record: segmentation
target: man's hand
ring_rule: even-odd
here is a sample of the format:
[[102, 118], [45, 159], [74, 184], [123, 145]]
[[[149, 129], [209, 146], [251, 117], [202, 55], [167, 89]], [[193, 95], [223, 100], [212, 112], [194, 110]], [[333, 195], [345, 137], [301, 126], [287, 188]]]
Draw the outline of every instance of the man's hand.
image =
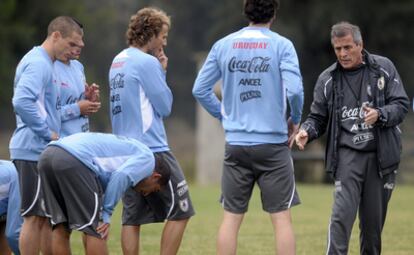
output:
[[154, 56], [158, 59], [162, 66], [164, 70], [167, 70], [168, 64], [168, 57], [166, 56], [164, 51], [163, 48], [160, 48], [160, 49], [156, 51]]
[[308, 134], [306, 130], [300, 129], [295, 138], [296, 144], [300, 150], [304, 150], [304, 148], [308, 141]]
[[95, 102], [88, 100], [81, 100], [77, 102], [79, 106], [81, 115], [89, 115], [93, 113], [95, 113], [100, 109], [101, 105], [101, 103], [99, 102]]
[[90, 101], [95, 102], [99, 102], [100, 100], [100, 96], [99, 85], [98, 85], [94, 83], [91, 85], [85, 84], [85, 98]]
[[378, 111], [376, 109], [369, 107], [365, 105], [363, 105], [362, 108], [365, 114], [364, 121], [366, 125], [372, 125], [377, 122], [377, 121], [379, 117]]
[[102, 239], [106, 241], [108, 239], [109, 235], [110, 224], [109, 223], [99, 222], [97, 229], [98, 234], [100, 234]]
[[290, 117], [288, 120], [288, 142], [289, 148], [292, 148], [295, 138], [295, 137], [298, 132], [299, 128], [299, 124], [294, 124], [291, 119]]
[[54, 141], [59, 139], [59, 136], [56, 132], [52, 131], [51, 137], [51, 141]]

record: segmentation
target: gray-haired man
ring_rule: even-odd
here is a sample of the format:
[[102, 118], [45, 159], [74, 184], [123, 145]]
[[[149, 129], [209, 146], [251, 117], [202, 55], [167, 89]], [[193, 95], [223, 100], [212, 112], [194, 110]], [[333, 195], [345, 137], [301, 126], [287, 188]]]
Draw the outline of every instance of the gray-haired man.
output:
[[359, 27], [346, 22], [341, 22], [334, 25], [331, 32], [331, 41], [338, 61], [321, 73], [315, 86], [314, 97], [309, 116], [301, 126], [300, 130], [296, 137], [297, 146], [302, 150], [307, 143], [319, 137], [327, 130], [326, 169], [333, 177], [335, 181], [334, 203], [329, 228], [327, 254], [347, 254], [352, 227], [358, 211], [360, 222], [360, 254], [381, 254], [381, 234], [385, 220], [387, 210], [387, 206], [395, 184], [395, 177], [400, 160], [401, 147], [400, 132], [398, 126], [403, 120], [408, 110], [409, 101], [398, 73], [391, 61], [384, 57], [371, 54], [364, 50], [362, 38]]

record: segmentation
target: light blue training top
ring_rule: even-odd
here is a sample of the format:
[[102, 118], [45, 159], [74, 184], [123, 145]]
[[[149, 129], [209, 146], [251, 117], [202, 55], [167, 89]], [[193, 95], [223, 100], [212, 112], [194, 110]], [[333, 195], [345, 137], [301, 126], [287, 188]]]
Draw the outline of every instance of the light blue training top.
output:
[[[266, 28], [258, 27], [246, 27], [225, 37], [215, 43], [209, 53], [206, 60], [197, 77], [193, 89], [193, 95], [204, 108], [213, 116], [221, 121], [225, 130], [226, 140], [229, 144], [245, 145], [267, 143], [283, 143], [288, 140], [286, 97], [290, 107], [290, 116], [295, 124], [300, 123], [303, 104], [303, 92], [302, 79], [299, 67], [297, 55], [293, 45], [288, 39]], [[220, 78], [221, 82], [222, 101], [218, 99], [213, 90], [214, 85]]]
[[20, 214], [20, 206], [21, 202], [19, 186], [18, 174], [16, 169], [12, 162], [3, 160], [0, 160], [0, 216], [7, 215], [5, 233], [8, 243], [14, 254], [19, 255], [19, 236], [23, 220]]
[[14, 132], [9, 145], [11, 159], [34, 161], [38, 161], [40, 154], [44, 149], [51, 138], [52, 131], [59, 134], [61, 125], [60, 108], [59, 87], [53, 80], [53, 62], [43, 47], [37, 46], [28, 52], [21, 60], [17, 67], [14, 82], [14, 93], [12, 101], [16, 117], [16, 123], [17, 127]]
[[102, 216], [104, 222], [109, 223], [114, 208], [119, 200], [127, 189], [134, 186], [139, 182], [152, 174], [155, 166], [155, 161], [152, 151], [144, 144], [134, 139], [108, 134], [87, 132], [89, 133], [79, 133], [68, 136], [56, 141], [51, 142], [48, 146], [57, 146], [62, 148], [78, 159], [97, 175], [104, 190], [104, 194]]
[[78, 60], [71, 60], [66, 64], [58, 60], [54, 62], [54, 78], [60, 88], [61, 101], [62, 105], [61, 112], [61, 122], [62, 120], [60, 136], [63, 137], [76, 133], [89, 131], [89, 121], [87, 116], [81, 115], [80, 109], [78, 103], [78, 101], [85, 99], [85, 86], [86, 82], [83, 65]]
[[110, 114], [113, 133], [137, 139], [141, 141], [149, 147], [154, 152], [165, 151], [169, 150], [166, 133], [163, 122], [163, 118], [168, 116], [171, 111], [173, 97], [171, 91], [166, 82], [165, 72], [157, 58], [134, 47], [130, 47], [120, 52], [113, 60], [109, 73], [110, 95]]

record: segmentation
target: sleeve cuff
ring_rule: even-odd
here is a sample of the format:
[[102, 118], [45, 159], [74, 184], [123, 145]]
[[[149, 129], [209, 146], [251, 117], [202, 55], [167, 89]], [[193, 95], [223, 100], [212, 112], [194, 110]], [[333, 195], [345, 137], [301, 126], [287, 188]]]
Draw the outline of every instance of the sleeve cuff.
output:
[[81, 115], [80, 108], [79, 104], [77, 102], [75, 107], [73, 107], [73, 108], [75, 116], [80, 116]]
[[310, 125], [308, 125], [310, 124], [305, 122], [300, 126], [300, 130], [303, 130], [307, 132], [308, 134], [308, 143], [314, 139], [316, 136], [317, 138], [317, 133], [314, 127]]
[[107, 212], [103, 211], [102, 214], [102, 221], [105, 223], [111, 224], [110, 223], [111, 214], [110, 216]]
[[296, 125], [300, 123], [301, 117], [299, 116], [300, 117], [291, 116], [291, 119], [294, 125], [295, 124]]
[[385, 125], [387, 121], [387, 119], [385, 115], [384, 115], [382, 110], [380, 109], [382, 108], [376, 108], [376, 110], [378, 114], [378, 116], [377, 123], [381, 125]]
[[52, 132], [49, 128], [45, 133], [45, 135], [43, 137], [44, 140], [48, 142], [50, 142], [52, 137]]

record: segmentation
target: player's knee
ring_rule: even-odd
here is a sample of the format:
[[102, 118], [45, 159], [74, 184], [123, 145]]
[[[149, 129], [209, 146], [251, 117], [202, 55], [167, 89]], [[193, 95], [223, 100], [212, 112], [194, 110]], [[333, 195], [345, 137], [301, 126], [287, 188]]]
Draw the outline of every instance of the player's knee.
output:
[[138, 249], [138, 243], [134, 242], [123, 241], [122, 244], [122, 250], [124, 254], [136, 254], [136, 252]]
[[40, 229], [44, 223], [46, 219], [47, 218], [36, 216], [26, 216], [28, 217], [24, 217], [24, 224], [26, 225], [30, 225], [32, 227], [38, 228]]
[[168, 220], [168, 222], [166, 223], [177, 226], [179, 225], [182, 226], [186, 226], [188, 222], [190, 219], [190, 217], [187, 218], [175, 220]]

